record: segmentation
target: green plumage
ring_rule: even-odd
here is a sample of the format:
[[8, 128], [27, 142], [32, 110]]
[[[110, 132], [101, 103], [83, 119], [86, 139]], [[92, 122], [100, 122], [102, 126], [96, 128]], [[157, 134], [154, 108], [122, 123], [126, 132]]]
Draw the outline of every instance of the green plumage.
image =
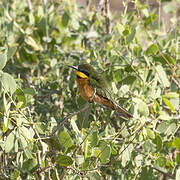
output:
[[82, 64], [78, 66], [78, 70], [79, 69], [85, 70], [89, 72], [89, 85], [94, 89], [95, 89], [97, 94], [99, 95], [107, 98], [109, 93], [108, 93], [109, 91], [108, 92], [108, 88], [109, 90], [108, 85], [104, 78], [89, 64]]

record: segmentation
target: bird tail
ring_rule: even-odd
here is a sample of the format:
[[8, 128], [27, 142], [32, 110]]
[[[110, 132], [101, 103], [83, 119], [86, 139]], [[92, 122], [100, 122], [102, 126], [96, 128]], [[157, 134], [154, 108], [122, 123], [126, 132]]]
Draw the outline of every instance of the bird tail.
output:
[[117, 105], [110, 100], [111, 99], [105, 98], [103, 96], [103, 101], [101, 101], [102, 104], [108, 107], [109, 107], [114, 110], [117, 109], [121, 112], [126, 116], [129, 118], [132, 118], [133, 116], [123, 108], [119, 105]]

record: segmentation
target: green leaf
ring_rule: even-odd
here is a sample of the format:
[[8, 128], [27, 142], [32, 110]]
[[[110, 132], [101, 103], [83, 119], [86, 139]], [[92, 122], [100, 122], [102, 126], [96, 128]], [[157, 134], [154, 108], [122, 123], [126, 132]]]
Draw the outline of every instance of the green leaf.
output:
[[30, 127], [29, 129], [24, 126], [21, 127], [21, 128], [23, 135], [23, 136], [32, 141], [33, 140], [34, 132]]
[[103, 142], [100, 142], [99, 149], [100, 147], [100, 159], [102, 163], [106, 163], [109, 162], [110, 158], [109, 160], [111, 153], [111, 147], [109, 146], [110, 145], [105, 142], [105, 141], [101, 141]]
[[57, 156], [55, 160], [60, 166], [65, 166], [65, 167], [69, 166], [73, 164], [73, 161], [71, 157], [65, 155], [61, 155], [61, 154]]
[[93, 147], [97, 146], [99, 142], [98, 133], [99, 132], [95, 131], [91, 134], [90, 139], [89, 137], [91, 147]]
[[180, 150], [180, 138], [176, 137], [174, 137], [173, 140], [173, 144], [176, 148]]
[[176, 162], [178, 165], [179, 167], [180, 165], [180, 152], [179, 152], [176, 157]]
[[150, 55], [148, 56], [152, 55], [155, 55], [156, 54], [158, 50], [158, 46], [155, 44], [153, 44], [149, 46], [146, 51], [146, 55]]
[[173, 123], [169, 124], [169, 125], [166, 130], [165, 133], [165, 134], [170, 135], [174, 134], [174, 130], [175, 131], [177, 127], [176, 123]]
[[59, 141], [60, 145], [66, 149], [72, 146], [73, 144], [73, 142], [68, 132], [64, 130], [65, 131], [60, 132], [59, 135]]
[[162, 96], [164, 98], [170, 98], [174, 99], [175, 98], [179, 98], [179, 94], [175, 92], [169, 92]]
[[34, 88], [27, 88], [23, 89], [24, 94], [32, 95], [32, 96], [36, 95], [36, 92]]
[[17, 49], [17, 47], [11, 47], [8, 49], [7, 58], [8, 60], [13, 57]]
[[79, 155], [77, 154], [75, 158], [75, 162], [79, 165], [83, 164], [84, 162], [84, 156], [83, 155]]
[[122, 166], [125, 167], [128, 162], [129, 162], [131, 158], [131, 154], [134, 148], [133, 145], [134, 144], [130, 144], [127, 148], [126, 146], [128, 145], [123, 146], [123, 147], [120, 152], [124, 152], [122, 154]]
[[22, 165], [23, 170], [25, 170], [29, 172], [30, 171], [37, 166], [37, 159], [35, 158], [31, 159], [29, 159], [23, 163], [23, 167]]
[[141, 116], [143, 116], [147, 117], [149, 114], [149, 109], [146, 103], [139, 99], [138, 106], [138, 111]]
[[13, 130], [8, 136], [5, 142], [4, 149], [6, 153], [8, 153], [13, 149], [14, 145], [15, 135]]
[[156, 161], [156, 163], [159, 165], [157, 166], [164, 167], [165, 167], [166, 163], [166, 158], [161, 156], [162, 157], [159, 157]]
[[154, 139], [155, 139], [155, 135], [154, 131], [150, 130], [152, 129], [146, 128], [146, 131], [149, 138]]
[[153, 143], [156, 144], [156, 152], [159, 152], [162, 148], [163, 144], [161, 136], [157, 135], [156, 136], [154, 140], [153, 138]]
[[179, 180], [180, 178], [180, 167], [176, 172], [176, 180]]
[[162, 98], [163, 102], [167, 105], [172, 112], [176, 112], [175, 109], [169, 100], [165, 98]]
[[13, 173], [11, 175], [10, 179], [14, 180], [13, 179], [15, 180], [16, 178], [17, 180], [20, 175], [20, 171], [19, 171], [16, 169], [14, 169]]
[[57, 59], [53, 58], [50, 63], [51, 68], [53, 68], [57, 63]]
[[[18, 88], [15, 93], [16, 93], [19, 105], [20, 103], [22, 108], [25, 107], [26, 103], [26, 98], [24, 92], [23, 93], [22, 89]], [[18, 108], [18, 107], [17, 106], [17, 108]]]
[[0, 55], [0, 70], [1, 70], [5, 67], [7, 60], [7, 54], [5, 53], [1, 54]]
[[127, 37], [126, 42], [128, 44], [134, 39], [136, 32], [135, 24], [131, 29], [131, 34]]
[[7, 73], [3, 73], [0, 78], [0, 82], [1, 81], [4, 88], [5, 92], [10, 92], [12, 95], [14, 93], [17, 87], [16, 83], [14, 79], [11, 75]]
[[37, 44], [35, 40], [31, 37], [30, 36], [26, 36], [25, 41], [28, 45], [32, 47], [35, 51], [42, 51], [43, 50], [42, 46]]
[[61, 21], [63, 26], [66, 27], [67, 27], [68, 24], [70, 19], [69, 13], [65, 11], [62, 16], [62, 20]]
[[155, 68], [159, 77], [159, 81], [165, 88], [170, 86], [170, 83], [167, 77], [167, 75], [164, 70], [162, 66], [161, 65], [157, 65]]

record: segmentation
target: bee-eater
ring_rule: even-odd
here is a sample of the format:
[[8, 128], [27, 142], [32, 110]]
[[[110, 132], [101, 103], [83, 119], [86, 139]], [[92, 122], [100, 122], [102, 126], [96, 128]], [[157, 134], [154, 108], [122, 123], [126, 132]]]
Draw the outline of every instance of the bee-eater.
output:
[[116, 104], [111, 100], [108, 97], [107, 99], [108, 86], [105, 80], [90, 64], [80, 64], [78, 67], [74, 66], [68, 66], [76, 70], [75, 71], [77, 76], [77, 78], [76, 79], [78, 87], [80, 91], [82, 98], [89, 102], [94, 102], [102, 104], [114, 110], [117, 109], [129, 118], [132, 118], [133, 116], [120, 106]]

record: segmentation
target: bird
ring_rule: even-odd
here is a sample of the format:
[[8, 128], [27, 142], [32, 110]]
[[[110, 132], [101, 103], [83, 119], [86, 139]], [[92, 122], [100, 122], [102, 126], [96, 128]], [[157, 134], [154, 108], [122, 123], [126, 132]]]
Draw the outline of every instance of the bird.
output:
[[75, 66], [68, 66], [76, 71], [76, 78], [78, 89], [79, 87], [80, 94], [82, 98], [90, 103], [95, 102], [103, 105], [110, 108], [110, 109], [115, 110], [117, 109], [122, 113], [128, 118], [132, 118], [133, 116], [123, 108], [121, 106], [114, 102], [109, 98], [108, 99], [108, 94], [110, 94], [106, 80], [93, 68], [93, 66], [87, 63], [86, 63]]

